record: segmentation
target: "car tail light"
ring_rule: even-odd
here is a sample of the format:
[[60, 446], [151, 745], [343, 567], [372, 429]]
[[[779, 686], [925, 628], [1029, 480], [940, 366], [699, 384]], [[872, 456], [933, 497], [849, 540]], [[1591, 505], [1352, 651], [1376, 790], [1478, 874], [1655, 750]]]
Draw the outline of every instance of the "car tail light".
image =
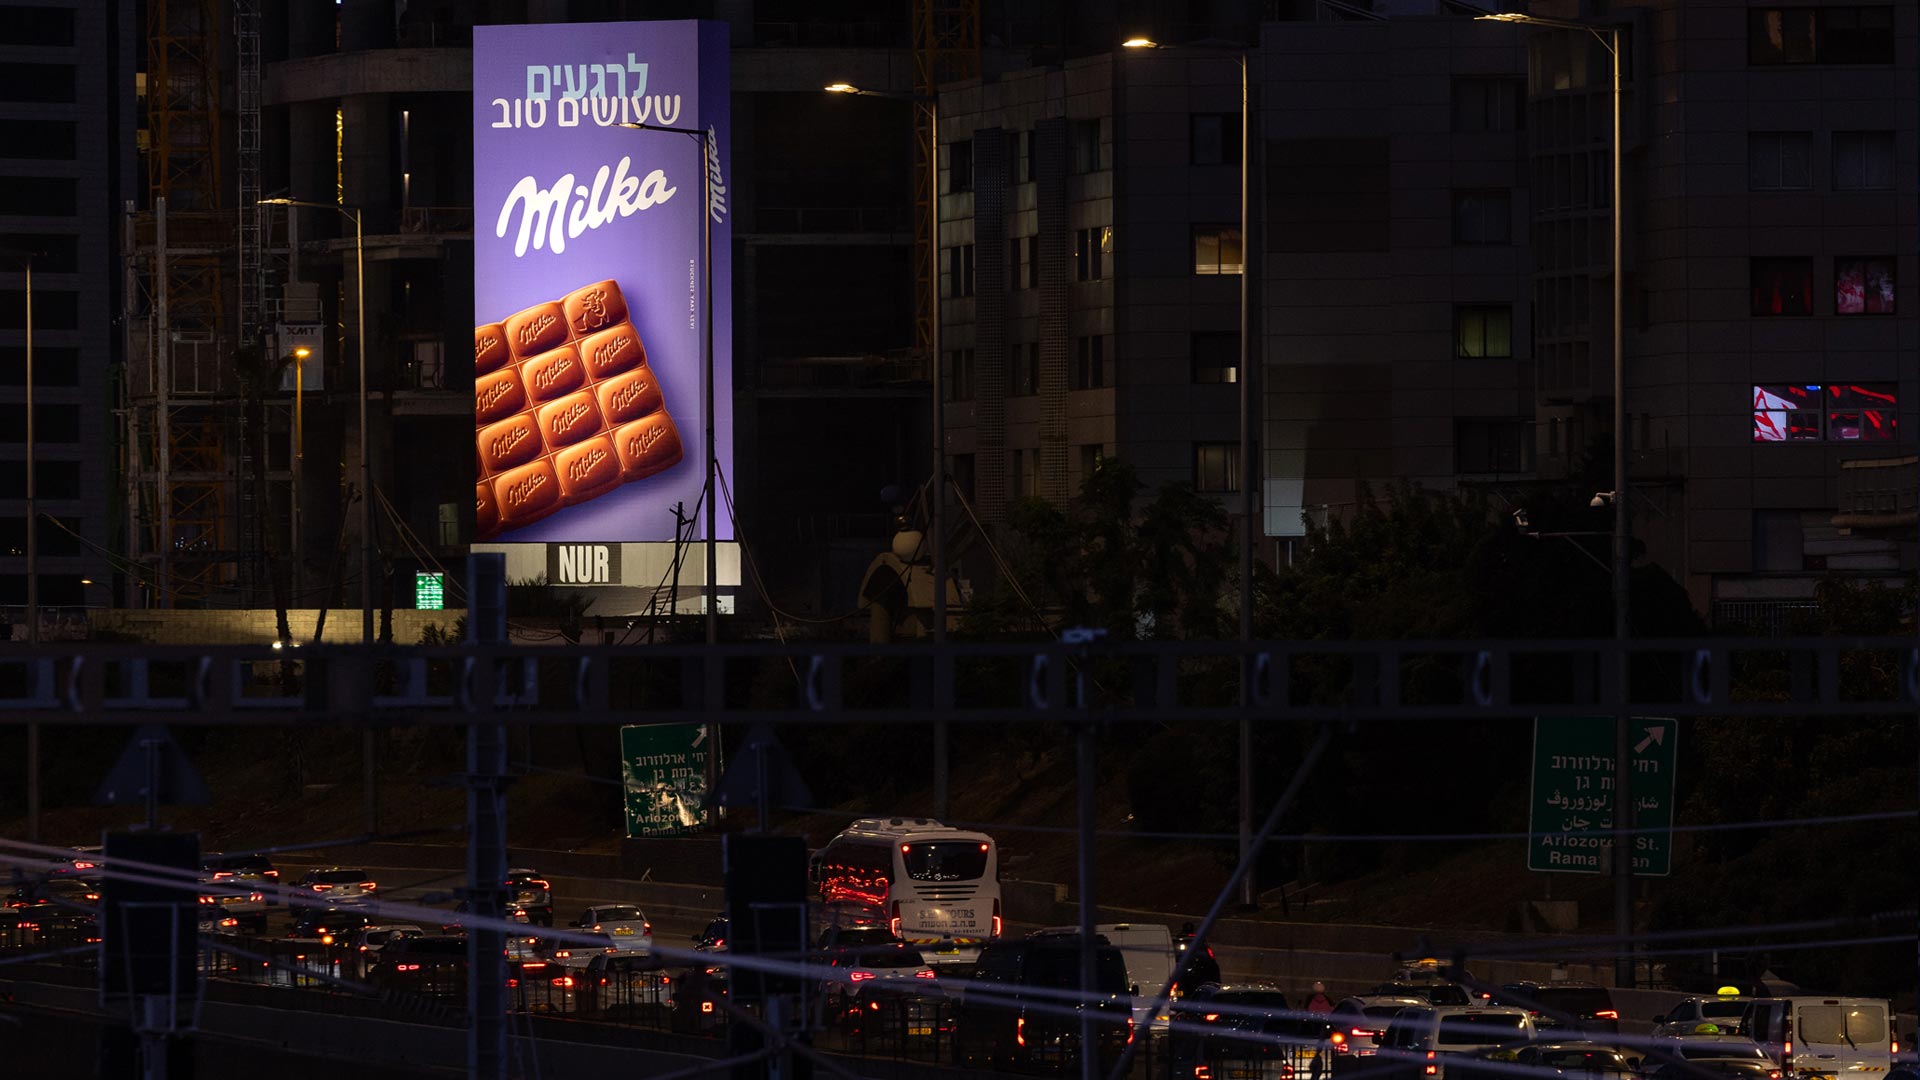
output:
[[901, 908], [900, 902], [896, 900], [891, 903], [889, 926], [890, 931], [895, 937], [899, 936], [902, 920], [900, 912]]
[[327, 883], [314, 883], [311, 887], [314, 892], [321, 893], [332, 890], [332, 885]]
[[1217, 1013], [1208, 1013], [1203, 1016], [1203, 1020], [1208, 1023], [1212, 1023], [1217, 1022], [1220, 1018], [1221, 1014]]
[[1196, 1065], [1194, 1068], [1194, 1080], [1212, 1080], [1210, 1068], [1206, 1065]]
[[1609, 1010], [1599, 1010], [1594, 1014], [1596, 1018], [1617, 1020], [1619, 1015], [1617, 1010], [1607, 1009]]
[[368, 881], [359, 883], [359, 886], [362, 890], [369, 891], [373, 891], [377, 890], [378, 886], [377, 882]]
[[396, 971], [404, 972], [411, 971], [416, 971], [420, 970], [421, 965], [417, 964], [411, 964], [401, 963], [396, 965]]
[[224, 928], [233, 928], [238, 926], [238, 918], [228, 917], [220, 920], [219, 925]]
[[554, 954], [556, 958], [564, 959], [572, 956], [571, 950], [557, 950]]
[[714, 1011], [714, 1003], [709, 1001], [701, 1003], [701, 1013], [710, 1014]]
[[1359, 1028], [1352, 1028], [1349, 1033], [1356, 1038], [1362, 1038], [1373, 1037], [1380, 1033], [1371, 1030]]
[[1431, 1050], [1426, 1053], [1426, 1057], [1429, 1063], [1424, 1068], [1424, 1075], [1429, 1076], [1439, 1075], [1437, 1065], [1433, 1063], [1436, 1059], [1436, 1052]]
[[198, 902], [201, 904], [210, 905], [215, 902], [213, 897], [203, 895], [198, 897]]
[[276, 878], [279, 876], [277, 870], [270, 869], [261, 872], [264, 877]]
[[1016, 1019], [1016, 1040], [1018, 1046], [1026, 1047], [1026, 1041], [1024, 1033], [1026, 1022], [1024, 1017], [1020, 1017]]
[[1331, 1032], [1330, 1041], [1337, 1047], [1344, 1046], [1346, 1039], [1345, 1034], [1339, 1031]]
[[1130, 1014], [1126, 1021], [1126, 1028], [1127, 1032], [1126, 1041], [1130, 1044], [1133, 1042], [1135, 1033], [1135, 1020]]
[[320, 943], [324, 945], [330, 945], [334, 943], [334, 936], [330, 934], [322, 934], [319, 938]]
[[1793, 1052], [1793, 1045], [1790, 1039], [1784, 1043], [1783, 1049], [1783, 1053], [1790, 1056]]
[[89, 861], [76, 861], [72, 863], [73, 870], [87, 870], [95, 868], [96, 864]]
[[575, 986], [575, 980], [570, 976], [561, 976], [552, 980], [553, 985], [565, 988], [571, 988]]
[[508, 989], [517, 989], [519, 985], [519, 979], [510, 977], [506, 984]]
[[855, 970], [850, 973], [850, 980], [854, 983], [859, 983], [877, 978], [877, 975], [873, 972], [861, 970]]
[[914, 977], [918, 979], [933, 980], [937, 979], [937, 974], [930, 968], [925, 968], [915, 973]]
[[250, 902], [260, 902], [264, 900], [264, 894], [259, 892], [254, 892], [249, 894], [249, 898]]
[[232, 872], [220, 871], [222, 872], [216, 872], [211, 876], [215, 881], [233, 877]]

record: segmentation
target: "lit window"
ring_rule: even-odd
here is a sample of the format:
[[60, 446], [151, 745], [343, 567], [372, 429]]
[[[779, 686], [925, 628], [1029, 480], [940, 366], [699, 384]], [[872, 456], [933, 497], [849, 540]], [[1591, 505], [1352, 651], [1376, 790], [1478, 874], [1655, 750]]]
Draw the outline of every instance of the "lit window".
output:
[[1077, 281], [1095, 281], [1107, 276], [1107, 269], [1112, 250], [1112, 226], [1102, 226], [1088, 229], [1077, 230], [1075, 234], [1075, 273]]
[[1455, 308], [1456, 358], [1504, 358], [1512, 356], [1512, 308], [1505, 305], [1466, 305]]
[[1756, 317], [1813, 315], [1813, 263], [1811, 258], [1788, 257], [1784, 258], [1756, 258], [1751, 260], [1751, 314]]
[[1799, 441], [1866, 442], [1893, 441], [1896, 435], [1897, 385], [1892, 383], [1842, 383], [1823, 386], [1816, 384], [1769, 384], [1753, 386], [1754, 442], [1795, 442]]
[[1786, 384], [1769, 384], [1753, 386], [1754, 442], [1818, 441], [1822, 436], [1822, 388], [1818, 385]]
[[1827, 386], [1827, 436], [1830, 441], [1890, 441], [1894, 440], [1897, 409], [1897, 393], [1895, 383], [1879, 384], [1836, 384]]
[[1196, 227], [1193, 231], [1193, 274], [1205, 276], [1226, 275], [1240, 275], [1243, 271], [1242, 236], [1238, 227]]
[[1835, 313], [1839, 315], [1890, 314], [1895, 312], [1894, 260], [1890, 257], [1850, 258], [1842, 257], [1835, 260]]
[[1191, 341], [1192, 379], [1197, 384], [1237, 383], [1238, 379], [1240, 335], [1234, 332], [1193, 333]]

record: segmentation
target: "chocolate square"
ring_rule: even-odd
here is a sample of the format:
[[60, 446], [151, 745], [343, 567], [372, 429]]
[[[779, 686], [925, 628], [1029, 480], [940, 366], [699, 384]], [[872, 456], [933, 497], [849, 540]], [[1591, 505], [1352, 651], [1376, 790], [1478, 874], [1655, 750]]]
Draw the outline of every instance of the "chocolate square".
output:
[[531, 402], [538, 404], [557, 399], [582, 388], [586, 383], [586, 371], [573, 345], [569, 344], [525, 360], [520, 368], [522, 382]]
[[533, 412], [521, 412], [478, 431], [477, 440], [485, 475], [502, 472], [526, 463], [546, 452]]
[[549, 458], [541, 458], [503, 474], [491, 481], [503, 529], [519, 528], [545, 516], [561, 505], [561, 490]]
[[562, 302], [569, 333], [575, 337], [583, 337], [626, 321], [628, 317], [628, 307], [615, 280], [604, 280], [569, 293]]
[[683, 455], [682, 445], [676, 428], [668, 414], [662, 411], [619, 427], [613, 432], [613, 441], [620, 460], [622, 480], [629, 482], [655, 474], [679, 462]]
[[549, 449], [556, 450], [600, 433], [603, 427], [598, 407], [590, 391], [582, 390], [540, 406], [536, 411], [539, 429]]
[[497, 370], [511, 361], [512, 357], [507, 340], [507, 332], [500, 323], [475, 327], [475, 375], [485, 375]]
[[566, 316], [560, 304], [549, 302], [532, 306], [507, 318], [502, 324], [507, 334], [508, 344], [516, 358], [524, 358], [542, 353], [557, 347], [568, 340]]
[[620, 484], [622, 479], [621, 468], [610, 439], [605, 435], [598, 435], [562, 449], [553, 456], [553, 465], [559, 481], [565, 503], [571, 505], [588, 500]]
[[576, 345], [591, 377], [597, 381], [646, 363], [647, 356], [644, 344], [631, 323], [622, 323], [579, 340]]
[[594, 390], [605, 424], [610, 427], [617, 426], [658, 411], [663, 407], [663, 396], [650, 367], [642, 365], [633, 369], [606, 379], [595, 386]]
[[527, 408], [526, 396], [516, 367], [507, 367], [488, 375], [476, 378], [476, 424], [483, 427]]

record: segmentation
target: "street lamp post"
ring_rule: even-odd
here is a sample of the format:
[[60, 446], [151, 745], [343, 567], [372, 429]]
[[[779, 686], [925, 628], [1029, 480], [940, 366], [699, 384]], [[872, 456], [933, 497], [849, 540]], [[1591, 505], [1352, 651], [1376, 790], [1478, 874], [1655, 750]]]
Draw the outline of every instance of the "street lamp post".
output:
[[1632, 986], [1636, 975], [1629, 940], [1633, 931], [1631, 883], [1634, 844], [1631, 787], [1631, 710], [1629, 696], [1630, 661], [1627, 646], [1630, 639], [1629, 606], [1630, 595], [1628, 430], [1625, 397], [1623, 318], [1622, 130], [1621, 34], [1619, 27], [1506, 13], [1483, 15], [1478, 19], [1590, 33], [1608, 50], [1611, 58], [1611, 233], [1613, 412], [1613, 454], [1614, 460], [1612, 581], [1615, 649], [1614, 677], [1615, 733], [1613, 782], [1615, 807], [1612, 870], [1615, 893], [1615, 930], [1620, 943], [1615, 976], [1617, 986]]
[[[1244, 711], [1251, 703], [1252, 656], [1249, 646], [1253, 638], [1253, 563], [1259, 507], [1258, 492], [1260, 469], [1255, 457], [1254, 428], [1257, 422], [1254, 370], [1253, 275], [1253, 245], [1250, 227], [1253, 116], [1247, 50], [1235, 49], [1241, 76], [1242, 126], [1239, 183], [1241, 256], [1238, 391], [1239, 461], [1242, 527], [1238, 554], [1240, 575], [1239, 638], [1243, 648], [1240, 664], [1239, 703]], [[1252, 845], [1253, 760], [1251, 719], [1244, 712], [1238, 724], [1238, 855], [1245, 863]], [[1242, 906], [1257, 906], [1257, 878], [1251, 870], [1242, 879]], [[1148, 37], [1136, 36], [1121, 42], [1126, 49], [1155, 49], [1163, 47]]]
[[623, 123], [616, 126], [637, 130], [667, 132], [690, 136], [699, 141], [702, 152], [700, 172], [702, 179], [702, 231], [705, 307], [702, 373], [702, 382], [705, 472], [703, 499], [705, 507], [705, 634], [707, 645], [716, 644], [718, 639], [717, 598], [716, 503], [719, 497], [716, 481], [717, 463], [715, 409], [715, 379], [713, 350], [714, 318], [712, 227], [713, 221], [712, 182], [716, 150], [710, 130], [639, 123]]
[[[3, 252], [22, 259], [25, 281], [24, 304], [25, 308], [24, 327], [25, 347], [24, 368], [25, 422], [26, 583], [28, 643], [36, 646], [40, 641], [40, 624], [38, 600], [37, 487], [35, 460], [34, 371], [33, 344], [33, 261], [38, 252], [8, 245]], [[34, 843], [40, 841], [41, 815], [40, 769], [40, 734], [38, 722], [27, 725], [26, 767], [27, 771], [28, 839]]]
[[[949, 680], [943, 648], [947, 633], [947, 587], [948, 575], [945, 526], [946, 478], [944, 458], [945, 432], [938, 253], [939, 249], [938, 96], [870, 90], [839, 81], [823, 88], [828, 92], [911, 101], [927, 112], [932, 173], [928, 191], [930, 286], [930, 375], [932, 410], [928, 530], [930, 535], [929, 553], [932, 584], [932, 641], [935, 647], [935, 702], [945, 701], [944, 690]], [[947, 815], [950, 794], [949, 729], [945, 718], [934, 719], [934, 817], [943, 820]]]
[[303, 416], [304, 366], [311, 353], [306, 346], [293, 349], [295, 382], [293, 424], [294, 451], [293, 455], [291, 511], [291, 540], [294, 591], [298, 594], [301, 588], [301, 512], [302, 508], [304, 443]]

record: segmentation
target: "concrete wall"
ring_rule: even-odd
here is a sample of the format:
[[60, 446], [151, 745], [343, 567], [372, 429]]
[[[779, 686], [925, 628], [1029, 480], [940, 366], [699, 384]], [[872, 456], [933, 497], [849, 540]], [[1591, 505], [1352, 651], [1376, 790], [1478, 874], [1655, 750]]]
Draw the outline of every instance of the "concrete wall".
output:
[[[277, 637], [277, 613], [271, 609], [209, 610], [103, 609], [88, 612], [94, 632], [127, 635], [156, 644], [207, 645], [240, 644], [271, 644]], [[392, 612], [393, 637], [396, 644], [416, 644], [429, 624], [450, 632], [465, 610], [424, 611], [398, 608]], [[358, 644], [363, 630], [359, 609], [328, 609], [325, 627], [326, 644]], [[289, 609], [288, 622], [296, 642], [311, 643], [319, 609]], [[375, 627], [378, 634], [382, 616], [375, 612]]]

